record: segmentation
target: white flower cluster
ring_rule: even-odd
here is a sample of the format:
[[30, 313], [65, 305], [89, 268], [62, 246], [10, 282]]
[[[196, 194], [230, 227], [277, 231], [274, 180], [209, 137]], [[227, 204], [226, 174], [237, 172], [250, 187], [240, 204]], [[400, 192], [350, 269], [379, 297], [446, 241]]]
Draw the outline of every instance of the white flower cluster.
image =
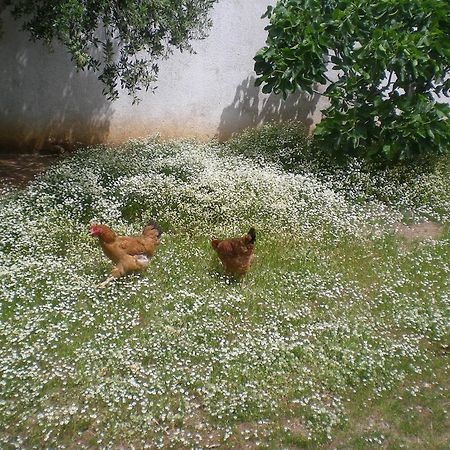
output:
[[[393, 235], [393, 224], [404, 217], [406, 207], [412, 216], [447, 220], [449, 196], [442, 171], [401, 181], [401, 191], [389, 187], [391, 176], [368, 179], [358, 163], [333, 174], [304, 170], [294, 173], [230, 153], [218, 143], [135, 141], [120, 149], [100, 148], [82, 151], [62, 161], [23, 190], [3, 189], [0, 193], [0, 341], [0, 445], [5, 447], [116, 448], [126, 443], [128, 448], [204, 448], [250, 440], [267, 443], [287, 417], [300, 417], [308, 440], [331, 439], [335, 426], [345, 420], [345, 399], [359, 391], [378, 397], [413, 370], [422, 371], [428, 359], [422, 341], [443, 338], [448, 332], [448, 242], [427, 240], [409, 247]], [[138, 233], [148, 219], [156, 219], [164, 229], [163, 241], [147, 272], [123, 278], [103, 291], [93, 288], [111, 266], [87, 232], [89, 222], [105, 222], [121, 234]], [[244, 233], [251, 225], [257, 229], [257, 262], [242, 284], [221, 277], [207, 239]]]

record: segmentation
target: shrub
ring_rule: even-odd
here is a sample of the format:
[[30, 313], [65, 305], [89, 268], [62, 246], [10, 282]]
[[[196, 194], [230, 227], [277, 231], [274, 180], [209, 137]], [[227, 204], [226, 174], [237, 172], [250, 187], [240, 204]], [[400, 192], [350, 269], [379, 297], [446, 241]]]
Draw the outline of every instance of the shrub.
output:
[[[255, 57], [256, 85], [263, 84], [263, 92], [283, 93], [284, 97], [300, 88], [312, 94], [316, 84], [328, 85], [324, 93], [330, 99], [330, 106], [323, 111], [325, 117], [315, 130], [316, 143], [331, 153], [360, 155], [391, 161], [410, 159], [429, 154], [444, 154], [448, 152], [450, 131], [449, 106], [438, 102], [442, 95], [448, 96], [450, 85], [450, 34], [450, 3], [444, 0], [371, 0], [367, 1], [353, 0], [280, 0], [275, 7], [269, 6], [264, 16], [270, 20], [266, 45]], [[331, 69], [335, 71], [331, 78]]]

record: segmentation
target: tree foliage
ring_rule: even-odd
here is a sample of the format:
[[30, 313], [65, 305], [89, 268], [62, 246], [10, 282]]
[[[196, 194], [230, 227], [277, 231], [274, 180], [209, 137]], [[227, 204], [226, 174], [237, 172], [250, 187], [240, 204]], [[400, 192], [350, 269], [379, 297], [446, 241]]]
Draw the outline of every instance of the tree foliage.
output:
[[263, 92], [281, 93], [285, 96], [299, 89], [311, 93], [316, 91], [317, 84], [326, 85], [324, 93], [330, 99], [330, 106], [323, 111], [324, 117], [315, 130], [315, 141], [334, 152], [386, 158], [390, 160], [408, 159], [419, 155], [448, 152], [450, 141], [449, 105], [441, 102], [444, 96], [449, 96], [450, 82], [450, 4], [448, 0], [279, 0], [275, 7], [269, 6], [265, 15], [269, 20], [267, 44], [255, 55], [255, 70], [258, 76], [257, 85], [263, 84]]
[[9, 8], [15, 18], [22, 20], [24, 29], [30, 33], [33, 40], [40, 40], [50, 45], [57, 39], [67, 48], [76, 67], [81, 70], [88, 69], [99, 73], [99, 79], [104, 83], [104, 94], [111, 99], [117, 99], [119, 85], [124, 89], [137, 101], [138, 90], [153, 88], [158, 76], [158, 62], [166, 57], [175, 49], [192, 52], [191, 40], [205, 37], [210, 24], [207, 14], [216, 0], [31, 0], [4, 0], [4, 5]]

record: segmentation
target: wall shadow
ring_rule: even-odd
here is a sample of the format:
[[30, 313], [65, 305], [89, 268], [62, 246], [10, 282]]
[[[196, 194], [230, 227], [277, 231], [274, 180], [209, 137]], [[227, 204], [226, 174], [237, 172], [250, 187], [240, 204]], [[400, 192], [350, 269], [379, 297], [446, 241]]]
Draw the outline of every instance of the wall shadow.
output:
[[235, 95], [232, 103], [223, 110], [217, 132], [218, 141], [223, 141], [240, 132], [247, 128], [255, 128], [267, 122], [282, 122], [290, 119], [304, 123], [308, 130], [310, 129], [313, 124], [312, 116], [317, 109], [321, 95], [317, 94], [310, 95], [306, 93], [298, 93], [290, 94], [285, 101], [281, 95], [269, 94], [271, 95], [263, 94], [260, 87], [255, 86], [255, 76], [250, 76], [244, 80], [236, 89]]
[[93, 144], [104, 142], [108, 136], [112, 112], [110, 103], [102, 94], [102, 86], [96, 75], [90, 72], [77, 72], [66, 50], [56, 42], [52, 50], [38, 42], [31, 42], [27, 33], [21, 31], [21, 24], [13, 19], [8, 12], [2, 12], [2, 35], [0, 39], [0, 59], [2, 63], [0, 69], [0, 151], [9, 153], [51, 149], [55, 148], [60, 150], [69, 148], [78, 143]]

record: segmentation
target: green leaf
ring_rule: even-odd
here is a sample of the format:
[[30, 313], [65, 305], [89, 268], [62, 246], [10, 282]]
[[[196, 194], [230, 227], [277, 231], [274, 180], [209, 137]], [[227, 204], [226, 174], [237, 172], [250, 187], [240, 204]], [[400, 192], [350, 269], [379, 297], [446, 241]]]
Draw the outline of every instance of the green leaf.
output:
[[[310, 93], [316, 84], [328, 84], [325, 93], [330, 98], [330, 107], [324, 112], [322, 122], [317, 126], [314, 134], [322, 143], [338, 152], [388, 158], [392, 160], [441, 151], [445, 144], [449, 148], [449, 108], [435, 103], [436, 96], [450, 94], [450, 80], [442, 81], [443, 74], [448, 73], [450, 53], [450, 3], [446, 0], [417, 0], [405, 1], [383, 0], [370, 3], [352, 0], [332, 1], [284, 0], [278, 2], [271, 11], [268, 38], [265, 47], [257, 53], [255, 68], [264, 92], [282, 92], [284, 97], [299, 86]], [[338, 79], [329, 83], [325, 75], [331, 68], [339, 72]], [[388, 77], [392, 82], [386, 87]]]

